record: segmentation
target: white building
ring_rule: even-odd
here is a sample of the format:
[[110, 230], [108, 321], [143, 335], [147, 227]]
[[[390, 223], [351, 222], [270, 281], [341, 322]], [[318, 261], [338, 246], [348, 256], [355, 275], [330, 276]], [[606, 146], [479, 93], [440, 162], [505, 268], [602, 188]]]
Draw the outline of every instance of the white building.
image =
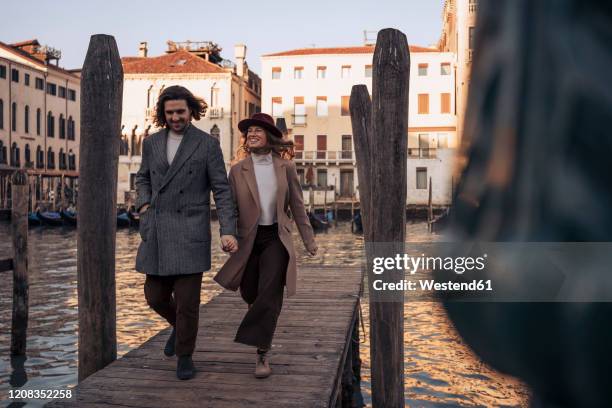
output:
[[468, 92], [470, 81], [472, 56], [474, 44], [474, 33], [478, 8], [478, 0], [445, 0], [443, 11], [443, 28], [438, 47], [441, 51], [451, 52], [455, 55], [456, 73], [457, 79], [456, 83], [457, 105], [457, 127], [460, 140], [463, 133], [464, 123], [464, 119], [467, 103]]
[[63, 181], [71, 186], [78, 175], [78, 162], [80, 131], [80, 78], [72, 73], [56, 65], [62, 53], [50, 47], [43, 46], [36, 39], [13, 44], [0, 43], [0, 174], [2, 178], [0, 185], [0, 207], [7, 206], [7, 178], [16, 168], [27, 168], [33, 184], [32, 191], [37, 191], [34, 200], [48, 201], [57, 185]]
[[[319, 186], [333, 186], [340, 201], [359, 193], [349, 108], [349, 99], [353, 85], [366, 84], [371, 93], [373, 46], [356, 47], [300, 49], [264, 55], [262, 59], [262, 110], [276, 117], [284, 117], [296, 146], [298, 171], [303, 183], [308, 184], [308, 176], [312, 175], [312, 182]], [[411, 59], [408, 130], [408, 205], [426, 205], [428, 198], [428, 179], [433, 178], [433, 204], [442, 206], [450, 204], [452, 162], [457, 144], [456, 129], [454, 54], [424, 47], [410, 47]]]
[[248, 69], [246, 61], [246, 46], [238, 44], [235, 48], [235, 63], [223, 59], [216, 44], [208, 42], [195, 42], [177, 43], [168, 41], [169, 47], [165, 55], [154, 57], [147, 57], [147, 43], [141, 43], [139, 57], [127, 57], [122, 59], [124, 74], [122, 124], [122, 137], [124, 141], [119, 162], [118, 203], [127, 203], [133, 196], [135, 175], [140, 166], [142, 141], [144, 137], [157, 131], [152, 119], [158, 97], [165, 87], [176, 85], [184, 86], [195, 95], [204, 99], [208, 105], [206, 116], [197, 121], [191, 122], [197, 127], [219, 138], [227, 167], [239, 143], [240, 135], [237, 125], [240, 120], [260, 111], [261, 82], [258, 76]]

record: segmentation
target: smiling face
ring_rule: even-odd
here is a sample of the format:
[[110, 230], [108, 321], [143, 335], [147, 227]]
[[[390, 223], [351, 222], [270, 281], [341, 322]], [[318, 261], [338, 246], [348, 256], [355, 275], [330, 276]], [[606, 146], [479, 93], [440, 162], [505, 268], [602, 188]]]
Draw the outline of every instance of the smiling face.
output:
[[188, 107], [186, 100], [181, 99], [179, 100], [169, 100], [164, 102], [164, 111], [166, 122], [171, 130], [177, 133], [182, 133], [191, 119], [191, 112]]
[[250, 126], [247, 131], [246, 140], [246, 144], [249, 149], [258, 149], [262, 148], [266, 146], [268, 142], [266, 132], [264, 129], [258, 126]]

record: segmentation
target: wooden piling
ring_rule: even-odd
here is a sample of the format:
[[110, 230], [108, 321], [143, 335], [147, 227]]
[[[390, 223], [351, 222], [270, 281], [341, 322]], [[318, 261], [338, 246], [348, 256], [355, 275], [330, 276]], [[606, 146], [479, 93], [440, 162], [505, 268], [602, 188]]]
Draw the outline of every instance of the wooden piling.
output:
[[13, 301], [11, 335], [11, 355], [26, 355], [26, 342], [29, 310], [28, 305], [28, 195], [29, 188], [27, 172], [23, 170], [18, 170], [13, 173], [12, 180], [12, 195], [11, 233], [14, 254], [12, 263], [13, 275]]
[[428, 228], [429, 232], [433, 232], [433, 221], [434, 221], [433, 217], [432, 196], [432, 179], [430, 176], [429, 181], [428, 202], [428, 213], [427, 211]]
[[[370, 283], [374, 276], [370, 267], [372, 252], [368, 247], [378, 243], [393, 243], [393, 248], [386, 247], [382, 249], [386, 256], [404, 251], [405, 228], [408, 110], [410, 59], [406, 37], [403, 33], [393, 29], [385, 29], [379, 32], [373, 59], [373, 71], [371, 127], [367, 124], [368, 100], [363, 86], [353, 88], [351, 114], [353, 122], [356, 153], [361, 188], [360, 197]], [[403, 293], [394, 294], [393, 301], [376, 301], [370, 285], [370, 347], [372, 382], [372, 407], [404, 407]], [[403, 271], [386, 271], [386, 279], [394, 283], [403, 279]], [[357, 110], [358, 106], [364, 110], [360, 114]]]
[[79, 382], [116, 359], [115, 243], [116, 221], [116, 194], [122, 102], [123, 71], [115, 39], [107, 35], [92, 35], [81, 75], [81, 135], [79, 168], [80, 176], [78, 203], [79, 213], [87, 215], [78, 219], [78, 290], [79, 312]]

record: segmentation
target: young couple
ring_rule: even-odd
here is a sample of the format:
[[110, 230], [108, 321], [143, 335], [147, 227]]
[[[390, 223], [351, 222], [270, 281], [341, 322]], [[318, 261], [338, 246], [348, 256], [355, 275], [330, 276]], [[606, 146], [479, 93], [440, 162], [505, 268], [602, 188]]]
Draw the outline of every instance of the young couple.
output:
[[192, 358], [197, 335], [202, 274], [211, 268], [210, 194], [212, 190], [219, 220], [222, 249], [231, 255], [214, 278], [222, 287], [235, 291], [239, 289], [248, 309], [237, 331], [235, 341], [257, 348], [255, 376], [263, 379], [271, 374], [268, 356], [283, 300], [284, 285], [289, 297], [296, 292], [296, 257], [291, 236], [291, 222], [295, 222], [308, 253], [315, 255], [317, 250], [312, 229], [303, 205], [302, 193], [294, 163], [281, 157], [293, 143], [282, 139], [282, 134], [269, 115], [258, 113], [238, 124], [244, 145], [240, 148], [249, 155], [231, 168], [228, 180], [219, 141], [191, 124], [192, 119], [199, 120], [206, 110], [206, 103], [182, 86], [170, 86], [162, 92], [156, 106], [155, 123], [162, 130], [144, 139], [141, 166], [136, 176], [137, 196], [136, 207], [140, 213], [140, 233], [142, 240], [138, 250], [135, 268], [146, 275], [144, 290], [147, 304], [174, 327], [163, 352], [168, 356], [177, 355], [177, 378], [191, 379], [196, 374]]

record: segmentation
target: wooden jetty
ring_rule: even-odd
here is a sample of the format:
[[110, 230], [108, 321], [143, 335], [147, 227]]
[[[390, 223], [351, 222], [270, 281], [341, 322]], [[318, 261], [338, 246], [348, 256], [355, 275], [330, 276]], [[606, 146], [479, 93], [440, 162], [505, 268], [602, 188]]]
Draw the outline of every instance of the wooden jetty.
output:
[[57, 400], [45, 405], [49, 407], [95, 407], [113, 406], [132, 407], [242, 407], [246, 406], [269, 407], [326, 407], [347, 406], [342, 400], [343, 388], [352, 376], [351, 364], [358, 350], [358, 331], [359, 299], [362, 289], [362, 269], [356, 267], [316, 266], [300, 268], [298, 278], [298, 294], [285, 300], [274, 339], [271, 355], [272, 376], [266, 379], [256, 379], [253, 375], [256, 357], [254, 348], [235, 343], [233, 338], [247, 307], [237, 293], [225, 291], [201, 307], [198, 339], [193, 357], [197, 372], [196, 377], [188, 381], [181, 381], [176, 378], [176, 357], [166, 358], [162, 350], [170, 330], [163, 330], [143, 344], [81, 382], [73, 389], [74, 397], [70, 400]]

